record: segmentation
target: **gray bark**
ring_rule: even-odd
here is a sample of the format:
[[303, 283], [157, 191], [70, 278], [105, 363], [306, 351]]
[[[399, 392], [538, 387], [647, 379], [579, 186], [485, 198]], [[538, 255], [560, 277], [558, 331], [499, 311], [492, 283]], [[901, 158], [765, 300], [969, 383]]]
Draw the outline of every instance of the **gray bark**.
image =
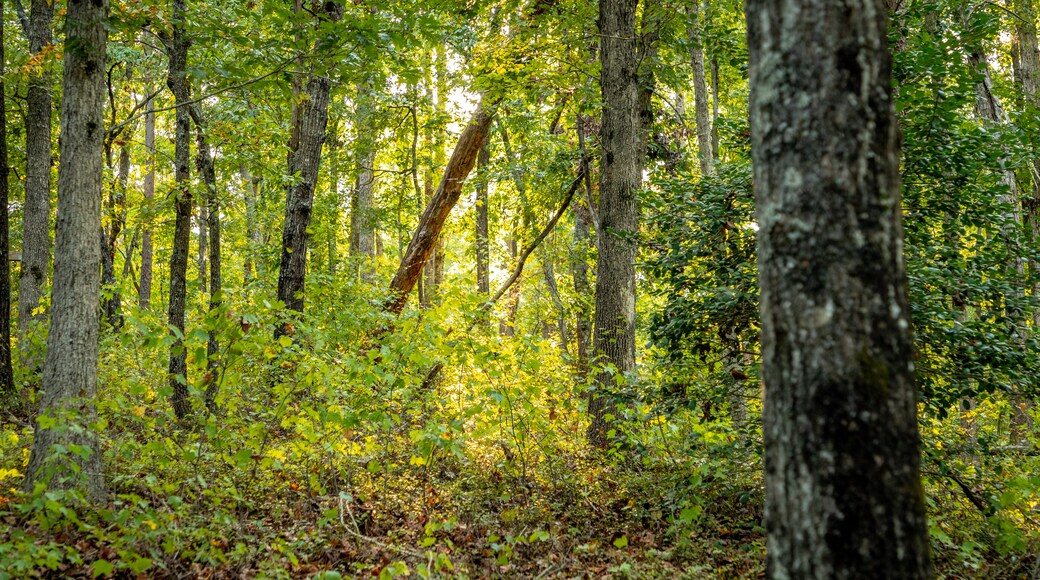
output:
[[358, 129], [357, 154], [357, 176], [352, 204], [351, 221], [351, 254], [371, 258], [375, 256], [375, 193], [376, 179], [374, 169], [376, 150], [375, 133], [372, 129], [374, 114], [372, 80], [367, 78], [358, 88], [357, 125]]
[[[52, 155], [51, 129], [52, 109], [52, 77], [44, 72], [30, 78], [27, 97], [25, 202], [23, 219], [21, 272], [19, 283], [19, 334], [24, 344], [32, 334], [33, 325], [42, 322], [36, 314], [47, 278], [51, 252], [50, 224], [51, 216], [51, 177]], [[26, 33], [31, 54], [37, 55], [52, 43], [53, 4], [47, 0], [32, 0]], [[27, 366], [36, 366], [38, 353], [27, 352], [26, 361]]]
[[[220, 308], [222, 301], [220, 208], [213, 157], [207, 138], [205, 121], [200, 104], [194, 104], [191, 108], [191, 113], [196, 126], [197, 166], [206, 188], [206, 206], [209, 268], [209, 309], [211, 313]], [[216, 377], [218, 369], [219, 342], [215, 332], [210, 331], [208, 336], [207, 351], [207, 373], [205, 377], [205, 403], [208, 411], [214, 414], [217, 410], [216, 399], [218, 384]]]
[[[1027, 106], [1040, 108], [1040, 49], [1038, 45], [1036, 23], [1037, 13], [1034, 0], [1015, 0], [1014, 9], [1021, 19], [1016, 19], [1015, 25], [1017, 52], [1013, 61], [1015, 65], [1015, 74], [1021, 85]], [[1040, 241], [1040, 158], [1036, 158], [1031, 166], [1032, 190], [1023, 200], [1025, 222], [1034, 242]], [[1040, 274], [1040, 264], [1034, 259], [1030, 259], [1029, 266], [1034, 275]], [[1040, 281], [1032, 286], [1032, 293], [1034, 297], [1040, 296]], [[1034, 327], [1040, 327], [1040, 308], [1034, 314]]]
[[645, 148], [641, 121], [640, 92], [635, 21], [638, 0], [602, 0], [599, 10], [601, 76], [600, 82], [603, 102], [601, 137], [601, 167], [599, 217], [600, 236], [595, 291], [595, 317], [593, 346], [596, 365], [609, 365], [613, 369], [600, 371], [596, 376], [597, 390], [590, 394], [589, 409], [591, 420], [587, 433], [590, 445], [601, 447], [607, 444], [608, 415], [613, 413], [610, 394], [615, 388], [615, 374], [631, 373], [635, 367], [635, 264], [636, 246], [632, 239], [636, 232], [638, 221], [637, 193], [640, 188]]
[[589, 277], [588, 253], [594, 248], [594, 239], [591, 233], [593, 221], [592, 199], [593, 187], [591, 168], [591, 161], [586, 148], [586, 118], [580, 114], [576, 120], [576, 128], [581, 154], [581, 168], [585, 190], [585, 199], [575, 204], [574, 249], [571, 265], [574, 291], [577, 297], [576, 316], [576, 351], [577, 371], [580, 379], [584, 379], [588, 373], [590, 366], [593, 324], [591, 302], [593, 292]]
[[146, 216], [142, 235], [141, 258], [141, 266], [138, 303], [142, 310], [150, 310], [151, 302], [153, 266], [153, 251], [151, 223], [155, 190], [155, 116], [153, 103], [150, 99], [146, 106], [145, 123], [146, 172], [144, 177], [143, 192], [146, 208]]
[[[1, 260], [0, 268], [0, 403], [11, 397], [15, 391], [14, 387], [11, 355], [10, 298], [11, 293], [10, 260]], [[0, 151], [0, 252], [4, 255], [9, 255], [9, 173], [6, 126], [6, 99], [0, 99]], [[4, 38], [4, 9], [0, 4], [0, 95], [6, 95], [4, 79], [5, 69]]]
[[490, 156], [489, 150], [485, 144], [478, 154], [477, 166], [479, 179], [476, 190], [476, 211], [475, 238], [476, 268], [477, 289], [479, 293], [486, 297], [490, 292], [489, 255], [488, 191], [489, 181], [487, 173]]
[[[102, 500], [105, 494], [99, 440], [90, 427], [96, 416], [94, 404], [97, 389], [100, 279], [99, 275], [100, 247], [97, 236], [101, 226], [101, 212], [104, 79], [107, 33], [104, 24], [109, 5], [106, 0], [69, 0], [66, 16], [66, 46], [77, 48], [64, 51], [63, 83], [55, 263], [51, 318], [40, 400], [40, 417], [52, 418], [56, 423], [48, 427], [38, 418], [24, 488], [31, 491], [37, 482], [46, 482], [53, 488], [75, 488], [91, 499]], [[67, 452], [58, 453], [55, 445], [63, 445]]]
[[244, 192], [246, 216], [246, 228], [247, 248], [244, 267], [244, 280], [247, 285], [254, 280], [254, 269], [257, 276], [263, 276], [261, 264], [256, 257], [257, 249], [263, 245], [262, 233], [257, 224], [257, 204], [259, 199], [260, 185], [260, 179], [252, 174], [246, 164], [242, 163], [240, 167], [240, 175], [244, 188]]
[[761, 290], [762, 370], [765, 392], [763, 431], [765, 445], [767, 576], [771, 578], [932, 578], [928, 536], [919, 471], [919, 447], [906, 274], [903, 261], [897, 128], [891, 94], [891, 77], [884, 0], [746, 0], [750, 64], [752, 151], [758, 212], [758, 267]]
[[[278, 283], [278, 299], [283, 302], [288, 310], [302, 312], [304, 308], [304, 298], [308, 234], [307, 230], [310, 224], [322, 149], [326, 136], [331, 79], [326, 76], [311, 76], [306, 85], [304, 98], [299, 104], [298, 125], [293, 128], [293, 138], [296, 142], [296, 147], [290, 151], [289, 174], [296, 180], [288, 189], [282, 239], [282, 250]], [[343, 13], [343, 7], [335, 2], [325, 2], [323, 17], [337, 22]], [[278, 335], [285, 332], [285, 326], [278, 328]]]
[[174, 341], [171, 347], [168, 371], [168, 383], [172, 391], [171, 403], [178, 418], [183, 419], [191, 412], [187, 382], [187, 360], [182, 338], [185, 327], [186, 285], [187, 268], [191, 230], [190, 224], [193, 202], [190, 184], [190, 114], [189, 110], [190, 90], [186, 75], [187, 56], [190, 42], [184, 32], [184, 21], [186, 17], [186, 0], [173, 0], [173, 33], [168, 46], [169, 73], [167, 84], [175, 98], [176, 109], [175, 118], [175, 228], [170, 263], [170, 295], [168, 307], [168, 322]]
[[702, 175], [711, 175], [713, 171], [714, 151], [712, 143], [712, 128], [709, 123], [708, 91], [705, 70], [705, 62], [702, 29], [699, 11], [698, 0], [694, 0], [691, 4], [689, 10], [687, 28], [694, 82], [695, 116], [699, 164]]

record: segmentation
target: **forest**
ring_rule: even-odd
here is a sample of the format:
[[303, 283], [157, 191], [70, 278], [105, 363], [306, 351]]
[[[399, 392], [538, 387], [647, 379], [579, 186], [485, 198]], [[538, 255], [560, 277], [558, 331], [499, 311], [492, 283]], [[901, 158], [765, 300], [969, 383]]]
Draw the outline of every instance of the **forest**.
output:
[[1040, 579], [1040, 57], [1035, 0], [0, 0], [0, 253], [0, 434], [0, 578], [687, 578]]

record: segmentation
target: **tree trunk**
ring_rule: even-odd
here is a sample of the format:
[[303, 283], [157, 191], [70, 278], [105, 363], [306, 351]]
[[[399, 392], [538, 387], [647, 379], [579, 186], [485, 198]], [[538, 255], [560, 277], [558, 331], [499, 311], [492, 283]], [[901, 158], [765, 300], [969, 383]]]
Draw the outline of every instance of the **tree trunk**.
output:
[[[100, 247], [97, 237], [101, 227], [102, 147], [104, 128], [103, 112], [107, 32], [104, 24], [107, 17], [107, 0], [69, 0], [66, 16], [66, 45], [77, 50], [66, 50], [63, 65], [63, 88], [55, 261], [51, 316], [40, 400], [40, 417], [54, 420], [49, 427], [37, 420], [24, 488], [30, 492], [37, 482], [47, 483], [52, 488], [76, 488], [93, 500], [103, 500], [105, 493], [99, 441], [91, 426], [96, 418], [94, 403], [97, 389], [100, 279], [99, 275]], [[55, 453], [58, 445], [67, 449], [63, 454]], [[84, 454], [72, 451], [74, 445], [84, 449]]]
[[906, 278], [902, 250], [898, 133], [893, 108], [884, 0], [746, 0], [750, 64], [752, 151], [758, 212], [758, 268], [761, 288], [762, 376], [765, 386], [764, 429], [768, 578], [931, 578], [929, 543], [919, 471], [919, 445]]
[[[288, 310], [303, 313], [307, 249], [307, 231], [311, 220], [315, 188], [320, 166], [322, 148], [326, 137], [331, 79], [326, 76], [312, 76], [307, 83], [298, 118], [298, 126], [292, 130], [298, 146], [290, 151], [289, 174], [296, 180], [288, 189], [282, 240], [282, 249], [278, 282], [278, 299], [283, 302]], [[327, 1], [323, 17], [337, 22], [344, 12], [341, 5]], [[281, 335], [286, 331], [284, 325], [277, 330], [276, 334]]]
[[593, 185], [590, 158], [586, 150], [585, 119], [584, 115], [579, 115], [576, 123], [579, 145], [582, 154], [581, 162], [585, 192], [584, 204], [580, 202], [575, 204], [574, 253], [572, 260], [572, 273], [574, 290], [578, 300], [576, 311], [576, 352], [577, 370], [580, 381], [586, 379], [590, 366], [593, 322], [590, 304], [593, 294], [589, 278], [588, 253], [594, 246], [594, 240], [590, 233], [592, 218], [591, 202], [593, 198]]
[[490, 154], [486, 143], [479, 151], [477, 160], [478, 178], [476, 197], [476, 225], [475, 238], [477, 291], [486, 299], [490, 292], [489, 253], [488, 192], [489, 178], [487, 174]]
[[[210, 294], [209, 309], [211, 314], [220, 307], [222, 301], [220, 208], [213, 157], [207, 139], [205, 121], [200, 104], [191, 105], [191, 113], [196, 125], [197, 166], [206, 187], [206, 198], [209, 266], [209, 290]], [[218, 385], [217, 381], [219, 342], [215, 332], [211, 330], [208, 334], [205, 403], [208, 411], [214, 414], [217, 410], [216, 399]]]
[[460, 136], [459, 140], [446, 166], [439, 186], [423, 213], [390, 286], [390, 296], [382, 306], [387, 311], [398, 315], [407, 303], [409, 293], [415, 286], [419, 276], [431, 253], [448, 216], [460, 197], [462, 186], [474, 165], [480, 149], [484, 146], [494, 113], [480, 104]]
[[708, 92], [706, 79], [702, 29], [699, 12], [699, 0], [695, 0], [690, 4], [688, 17], [687, 30], [690, 47], [690, 55], [694, 80], [695, 118], [698, 147], [698, 156], [701, 174], [705, 176], [712, 175], [714, 155], [712, 143], [712, 129], [709, 123]]
[[[128, 144], [124, 141], [120, 146], [118, 164], [116, 170], [116, 180], [110, 192], [107, 211], [110, 222], [108, 231], [101, 230], [102, 237], [101, 284], [106, 295], [101, 304], [104, 318], [113, 328], [119, 328], [121, 324], [121, 298], [115, 274], [115, 259], [117, 242], [126, 222], [126, 196], [131, 162]], [[124, 137], [126, 140], [132, 139], [133, 131], [128, 131]]]
[[[358, 130], [357, 153], [357, 178], [352, 202], [351, 223], [351, 254], [372, 259], [375, 255], [375, 202], [374, 198], [376, 179], [374, 169], [376, 150], [375, 132], [371, 130], [374, 119], [374, 96], [371, 78], [367, 79], [358, 86], [357, 126]], [[365, 266], [360, 266], [364, 272], [368, 270]]]
[[[195, 217], [196, 227], [198, 230], [198, 238], [196, 262], [200, 291], [204, 293], [208, 292], [207, 268], [208, 244], [208, 209], [205, 200], [196, 199], [197, 213]], [[196, 163], [196, 168], [201, 173], [202, 169], [197, 158]], [[197, 151], [197, 156], [202, 154]]]
[[[23, 221], [21, 274], [19, 284], [19, 334], [22, 344], [28, 344], [34, 325], [40, 322], [37, 311], [47, 278], [50, 259], [51, 179], [52, 153], [51, 131], [52, 105], [52, 79], [49, 73], [42, 72], [30, 78], [27, 96], [25, 201]], [[52, 43], [53, 0], [32, 0], [28, 28], [24, 31], [29, 40], [30, 54], [37, 56]], [[25, 362], [31, 369], [37, 365], [39, 353], [30, 351], [26, 353]]]
[[152, 220], [154, 209], [155, 179], [155, 116], [153, 103], [151, 99], [146, 105], [145, 124], [146, 172], [144, 178], [143, 188], [146, 210], [144, 227], [142, 236], [140, 280], [138, 298], [139, 307], [143, 310], [149, 310], [151, 305], [153, 267]]
[[[1040, 49], [1038, 45], [1036, 24], [1037, 13], [1034, 0], [1016, 0], [1014, 5], [1015, 11], [1021, 18], [1015, 20], [1018, 53], [1013, 62], [1017, 64], [1015, 74], [1021, 84], [1027, 105], [1040, 109]], [[1024, 218], [1034, 243], [1040, 241], [1040, 157], [1036, 157], [1031, 168], [1032, 190], [1028, 196], [1024, 196], [1023, 203], [1025, 214]], [[1040, 264], [1034, 259], [1030, 259], [1029, 266], [1035, 277], [1040, 271]], [[1031, 291], [1034, 297], [1040, 296], [1040, 282], [1035, 282]], [[1034, 327], [1040, 327], [1040, 309], [1036, 309], [1034, 316]]]
[[170, 295], [168, 309], [168, 322], [174, 341], [171, 346], [168, 370], [168, 380], [172, 393], [171, 403], [178, 418], [182, 419], [191, 413], [191, 404], [188, 398], [186, 353], [183, 342], [185, 322], [187, 268], [191, 230], [190, 223], [193, 203], [190, 185], [190, 114], [189, 109], [190, 91], [186, 75], [187, 56], [190, 42], [184, 31], [184, 20], [186, 16], [186, 0], [173, 0], [173, 34], [168, 47], [169, 73], [167, 84], [175, 98], [176, 109], [175, 120], [175, 228], [170, 263]]
[[595, 296], [594, 354], [599, 357], [595, 363], [606, 366], [597, 376], [597, 390], [589, 394], [589, 410], [591, 420], [587, 433], [589, 444], [600, 447], [607, 445], [608, 415], [612, 413], [612, 396], [617, 375], [631, 373], [635, 367], [635, 264], [636, 246], [632, 239], [636, 232], [638, 219], [637, 193], [641, 186], [642, 168], [645, 151], [640, 113], [638, 56], [635, 25], [638, 0], [604, 0], [600, 2], [601, 66], [601, 90], [603, 102], [601, 137], [601, 171], [599, 213], [600, 234]]
[[246, 163], [241, 163], [240, 168], [240, 175], [244, 189], [246, 217], [246, 236], [247, 248], [244, 266], [244, 281], [247, 285], [254, 280], [254, 271], [257, 276], [262, 277], [261, 265], [256, 256], [257, 250], [263, 243], [260, 229], [257, 224], [257, 204], [259, 197], [260, 180], [250, 172]]
[[[10, 304], [11, 289], [10, 272], [10, 260], [4, 259], [0, 265], [0, 402], [10, 402], [15, 392], [13, 376], [11, 351]], [[4, 257], [9, 254], [9, 173], [6, 126], [6, 99], [0, 99], [0, 251]], [[4, 79], [5, 69], [4, 38], [4, 7], [0, 4], [0, 95], [6, 95]]]

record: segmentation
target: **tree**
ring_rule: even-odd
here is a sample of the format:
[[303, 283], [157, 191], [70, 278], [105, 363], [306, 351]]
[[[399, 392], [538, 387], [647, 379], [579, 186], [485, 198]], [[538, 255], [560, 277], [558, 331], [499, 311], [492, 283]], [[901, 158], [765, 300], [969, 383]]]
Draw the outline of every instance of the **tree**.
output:
[[[21, 340], [25, 341], [38, 317], [37, 311], [46, 281], [50, 262], [51, 242], [50, 236], [52, 143], [51, 137], [52, 99], [52, 79], [44, 66], [30, 81], [27, 95], [25, 206], [23, 226], [21, 273], [19, 284], [19, 333]], [[29, 40], [31, 54], [38, 57], [52, 44], [53, 2], [48, 0], [32, 0], [28, 17], [18, 4], [23, 31]], [[26, 361], [35, 366], [38, 362], [31, 353]]]
[[183, 340], [184, 335], [187, 282], [187, 268], [191, 230], [190, 226], [193, 203], [190, 185], [190, 88], [187, 78], [187, 64], [188, 52], [191, 42], [185, 31], [187, 12], [186, 0], [173, 0], [173, 36], [165, 39], [169, 64], [167, 84], [175, 99], [175, 150], [174, 159], [176, 188], [175, 195], [175, 228], [170, 263], [170, 297], [168, 307], [168, 324], [174, 340], [170, 348], [170, 359], [168, 369], [168, 383], [172, 391], [171, 403], [178, 418], [183, 419], [191, 412], [191, 404], [188, 398], [187, 377], [187, 358]]
[[604, 367], [596, 376], [597, 390], [590, 393], [589, 408], [591, 420], [587, 433], [589, 444], [603, 447], [607, 442], [608, 415], [611, 411], [611, 393], [618, 376], [632, 372], [635, 367], [635, 260], [636, 246], [633, 239], [638, 223], [637, 195], [641, 184], [645, 147], [640, 102], [639, 65], [636, 35], [636, 11], [639, 0], [603, 0], [600, 4], [599, 22], [601, 39], [600, 56], [602, 70], [600, 82], [603, 104], [601, 136], [601, 168], [599, 214], [599, 251], [597, 259], [593, 348], [596, 364]]
[[101, 227], [102, 146], [104, 130], [103, 105], [105, 92], [106, 24], [109, 3], [105, 0], [70, 0], [65, 18], [66, 47], [63, 66], [60, 155], [54, 276], [51, 316], [38, 417], [25, 482], [26, 490], [32, 490], [36, 482], [48, 483], [53, 488], [76, 488], [89, 498], [100, 499], [105, 495], [100, 445], [91, 425], [95, 417], [94, 400], [97, 388], [99, 336], [100, 248], [97, 237]]
[[752, 152], [758, 213], [758, 258], [761, 293], [762, 359], [765, 396], [763, 426], [767, 490], [768, 576], [775, 578], [930, 578], [929, 543], [919, 472], [919, 446], [906, 273], [903, 265], [898, 137], [893, 105], [886, 31], [887, 13], [881, 0], [746, 1], [750, 63]]
[[152, 206], [155, 192], [155, 115], [153, 103], [150, 99], [146, 105], [145, 124], [146, 171], [143, 184], [143, 191], [146, 214], [142, 237], [141, 256], [141, 264], [138, 305], [143, 310], [150, 310], [151, 304], [153, 269], [153, 251], [151, 219]]
[[[712, 128], [709, 123], [708, 97], [703, 40], [703, 29], [700, 19], [699, 0], [694, 0], [689, 8], [688, 37], [690, 45], [690, 56], [693, 73], [695, 104], [695, 119], [698, 148], [698, 157], [702, 175], [712, 175], [714, 156], [712, 142]], [[717, 102], [717, 87], [715, 99]]]
[[[299, 107], [303, 109], [297, 113], [294, 106], [293, 137], [290, 141], [289, 173], [295, 180], [288, 188], [282, 239], [282, 250], [278, 283], [278, 299], [284, 303], [287, 309], [297, 312], [303, 312], [307, 249], [307, 230], [310, 224], [322, 149], [326, 136], [331, 79], [327, 75], [315, 74], [308, 79]], [[336, 2], [325, 2], [323, 6], [322, 19], [337, 23], [343, 14], [343, 7]], [[278, 333], [284, 333], [285, 326], [278, 328]]]
[[[0, 97], [4, 98], [0, 106], [0, 258], [9, 252], [9, 186], [8, 182], [9, 176], [6, 124], [6, 96], [4, 78], [5, 63], [3, 42], [4, 38], [4, 26], [3, 19], [4, 7], [0, 4]], [[10, 282], [10, 262], [4, 258], [0, 267], [0, 398], [8, 398], [14, 394], [14, 385], [11, 355], [10, 302], [11, 287]]]

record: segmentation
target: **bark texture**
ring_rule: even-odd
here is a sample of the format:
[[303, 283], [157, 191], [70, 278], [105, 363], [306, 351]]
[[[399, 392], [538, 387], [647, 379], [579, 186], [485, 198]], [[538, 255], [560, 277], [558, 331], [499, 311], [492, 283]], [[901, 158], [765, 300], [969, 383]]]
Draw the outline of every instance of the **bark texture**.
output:
[[[206, 135], [206, 125], [201, 106], [193, 103], [191, 113], [196, 126], [197, 166], [206, 188], [207, 225], [209, 269], [209, 309], [211, 313], [219, 309], [222, 303], [220, 208], [213, 157]], [[209, 331], [207, 347], [207, 373], [205, 377], [205, 403], [208, 411], [213, 413], [217, 411], [216, 399], [218, 384], [216, 377], [218, 366], [219, 342], [215, 332]]]
[[[2, 260], [0, 267], [0, 402], [14, 394], [14, 389], [11, 353], [10, 301], [11, 290], [10, 275], [10, 260]], [[0, 99], [0, 252], [4, 255], [9, 254], [9, 189], [8, 182], [9, 174], [6, 127], [6, 99]], [[6, 95], [4, 79], [5, 68], [4, 41], [4, 8], [0, 4], [0, 95]]]
[[[107, 33], [104, 23], [108, 10], [108, 0], [69, 0], [66, 16], [66, 48], [63, 67], [63, 83], [55, 263], [51, 318], [40, 400], [40, 417], [53, 418], [54, 424], [45, 428], [43, 421], [37, 420], [30, 460], [26, 473], [25, 489], [32, 490], [36, 482], [46, 482], [53, 488], [76, 488], [89, 498], [100, 500], [105, 494], [99, 441], [89, 426], [95, 419], [94, 401], [97, 389], [100, 279], [99, 273], [101, 212], [104, 79]], [[77, 447], [85, 449], [84, 456], [72, 451]], [[57, 452], [55, 445], [63, 445], [66, 452]]]
[[928, 537], [919, 472], [919, 440], [902, 241], [898, 137], [892, 97], [884, 0], [747, 0], [746, 9], [750, 63], [752, 149], [758, 213], [758, 265], [761, 289], [762, 355], [765, 390], [764, 420], [768, 578], [932, 578]]
[[190, 42], [184, 31], [184, 20], [186, 16], [186, 0], [173, 0], [173, 33], [168, 45], [169, 74], [167, 84], [175, 98], [175, 152], [174, 157], [176, 190], [175, 195], [175, 221], [173, 243], [170, 262], [170, 295], [168, 307], [168, 321], [174, 341], [171, 347], [168, 371], [168, 382], [172, 392], [171, 403], [178, 418], [185, 418], [191, 411], [187, 382], [187, 370], [186, 353], [182, 339], [185, 327], [186, 287], [187, 268], [191, 231], [190, 224], [193, 202], [189, 181], [190, 177], [190, 114], [189, 110], [190, 90], [186, 75], [187, 58]]
[[641, 118], [636, 31], [636, 11], [638, 0], [603, 0], [600, 4], [599, 24], [601, 39], [601, 89], [603, 104], [601, 135], [601, 167], [599, 217], [600, 236], [595, 291], [595, 314], [593, 347], [598, 364], [613, 367], [600, 372], [596, 377], [597, 389], [590, 394], [589, 409], [591, 420], [587, 433], [589, 444], [599, 447], [606, 446], [608, 427], [607, 415], [612, 413], [610, 393], [615, 389], [615, 374], [631, 373], [635, 367], [635, 262], [636, 246], [633, 240], [638, 225], [638, 208], [636, 196], [641, 185], [641, 174], [645, 151]]
[[139, 307], [143, 310], [150, 310], [151, 302], [153, 266], [153, 252], [151, 220], [155, 190], [155, 116], [153, 103], [150, 99], [146, 106], [145, 123], [146, 172], [144, 176], [143, 188], [146, 210], [142, 236], [141, 257], [141, 266], [138, 301]]
[[[298, 124], [294, 127], [291, 143], [295, 143], [295, 148], [291, 148], [289, 162], [289, 172], [296, 180], [288, 189], [282, 239], [282, 250], [278, 283], [278, 297], [290, 311], [302, 312], [304, 308], [304, 288], [306, 269], [308, 229], [311, 219], [322, 148], [326, 138], [331, 80], [328, 76], [314, 75], [307, 81], [304, 98], [299, 105]], [[323, 16], [337, 22], [343, 13], [343, 7], [334, 2], [325, 2]], [[278, 332], [284, 332], [281, 326]]]
[[462, 133], [446, 166], [438, 188], [423, 213], [390, 286], [390, 296], [384, 303], [384, 310], [396, 314], [402, 311], [407, 302], [409, 293], [414, 288], [426, 262], [432, 254], [439, 235], [448, 216], [460, 197], [463, 184], [474, 166], [477, 157], [486, 140], [494, 113], [480, 104]]
[[[52, 146], [51, 139], [52, 99], [51, 91], [52, 79], [48, 73], [43, 72], [30, 78], [27, 95], [25, 204], [23, 221], [21, 275], [19, 283], [19, 333], [23, 341], [29, 336], [40, 315], [36, 314], [47, 278], [51, 247], [50, 231]], [[53, 4], [47, 0], [32, 0], [26, 33], [31, 54], [37, 55], [52, 43]], [[26, 362], [33, 361], [34, 355], [30, 352]]]
[[[1020, 82], [1027, 106], [1040, 110], [1040, 45], [1038, 45], [1036, 24], [1037, 14], [1034, 0], [1015, 0], [1014, 9], [1020, 18], [1015, 21], [1017, 57], [1012, 60], [1015, 65], [1015, 76]], [[1024, 218], [1034, 243], [1040, 240], [1040, 159], [1036, 159], [1031, 167], [1032, 189], [1023, 200]], [[1030, 258], [1029, 265], [1034, 277], [1040, 272], [1040, 263]], [[1034, 314], [1033, 327], [1040, 327], [1040, 308]], [[1032, 286], [1032, 296], [1040, 296], [1040, 281]]]
[[354, 196], [351, 206], [351, 239], [350, 250], [353, 255], [371, 258], [375, 256], [375, 189], [376, 181], [374, 169], [376, 149], [376, 143], [370, 127], [374, 120], [372, 80], [366, 80], [358, 88], [357, 124], [359, 128], [357, 160], [357, 176]]
[[476, 257], [476, 276], [478, 292], [486, 297], [490, 292], [489, 255], [488, 192], [488, 177], [486, 173], [490, 159], [490, 154], [486, 145], [478, 152], [477, 167], [479, 180], [477, 184], [476, 199], [475, 249]]
[[687, 26], [691, 62], [694, 80], [695, 118], [699, 164], [702, 175], [711, 175], [713, 171], [713, 165], [714, 155], [712, 141], [712, 129], [709, 123], [709, 112], [707, 82], [706, 78], [702, 28], [698, 0], [691, 3], [689, 10], [689, 20]]

